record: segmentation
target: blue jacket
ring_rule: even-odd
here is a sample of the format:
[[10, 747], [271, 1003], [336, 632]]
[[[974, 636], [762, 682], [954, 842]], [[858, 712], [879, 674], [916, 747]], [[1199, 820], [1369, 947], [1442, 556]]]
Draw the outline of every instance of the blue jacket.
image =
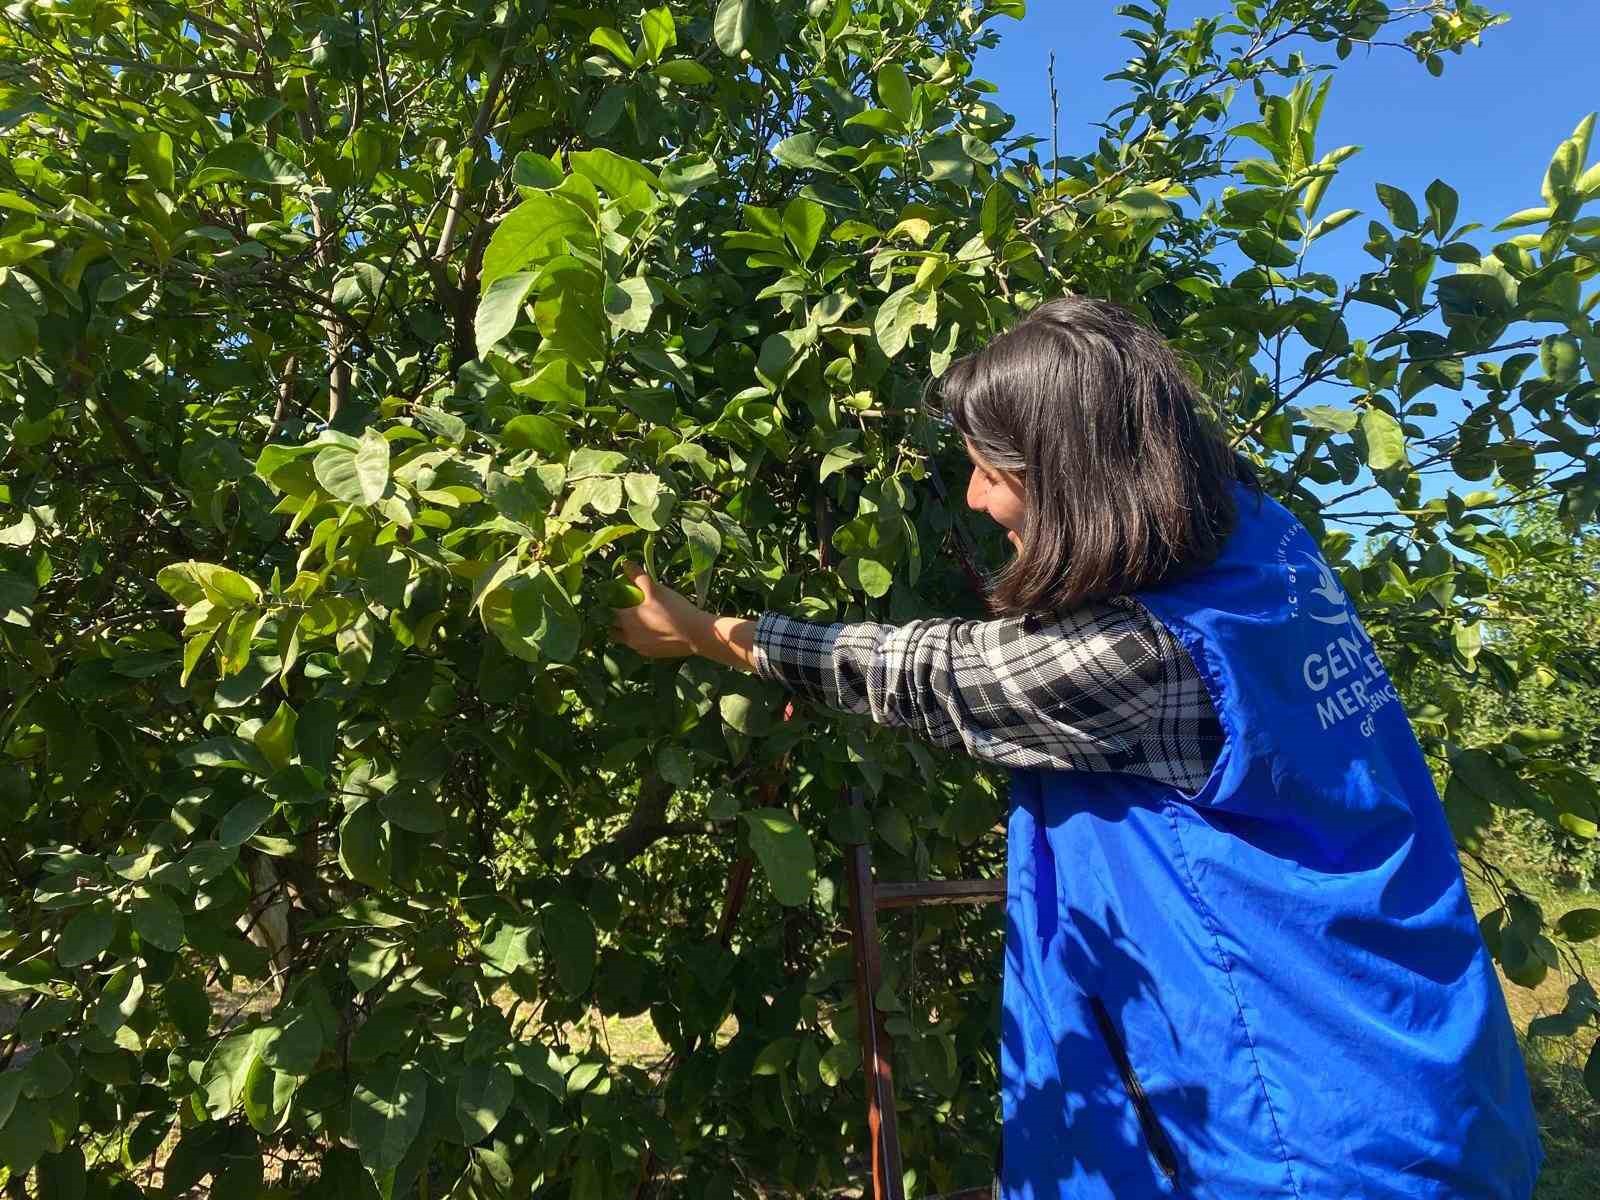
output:
[[1428, 1198], [1527, 1200], [1543, 1157], [1519, 1047], [1466, 891], [1442, 806], [1397, 695], [1343, 591], [1307, 532], [1281, 505], [1239, 487], [1240, 523], [1211, 568], [1135, 597], [1185, 645], [1206, 683], [1226, 733], [1219, 763], [1197, 793], [1118, 773], [1013, 771], [1002, 1035], [1003, 1191], [1008, 1200], [1101, 1200], [1173, 1195], [1211, 1200]]

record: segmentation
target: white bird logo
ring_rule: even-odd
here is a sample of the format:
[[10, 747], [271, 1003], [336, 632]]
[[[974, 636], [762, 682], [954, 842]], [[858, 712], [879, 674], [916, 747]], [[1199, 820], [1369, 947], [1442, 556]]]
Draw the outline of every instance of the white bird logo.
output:
[[1350, 615], [1337, 580], [1325, 562], [1315, 555], [1305, 553], [1304, 557], [1310, 562], [1318, 577], [1318, 585], [1309, 590], [1326, 601], [1336, 610], [1330, 614], [1308, 613], [1314, 620], [1329, 624], [1341, 624], [1350, 622]]

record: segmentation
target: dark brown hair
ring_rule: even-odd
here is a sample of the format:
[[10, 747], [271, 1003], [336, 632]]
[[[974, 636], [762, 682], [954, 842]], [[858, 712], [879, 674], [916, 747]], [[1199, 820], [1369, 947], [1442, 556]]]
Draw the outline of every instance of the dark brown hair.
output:
[[1022, 473], [1027, 504], [1021, 551], [990, 581], [988, 605], [997, 616], [1052, 611], [1148, 587], [1213, 562], [1237, 518], [1232, 482], [1259, 487], [1249, 464], [1232, 452], [1216, 422], [1204, 411], [1195, 387], [1165, 339], [1123, 307], [1087, 297], [1065, 296], [1042, 303], [976, 353], [957, 359], [927, 391], [927, 403], [960, 433], [991, 467]]

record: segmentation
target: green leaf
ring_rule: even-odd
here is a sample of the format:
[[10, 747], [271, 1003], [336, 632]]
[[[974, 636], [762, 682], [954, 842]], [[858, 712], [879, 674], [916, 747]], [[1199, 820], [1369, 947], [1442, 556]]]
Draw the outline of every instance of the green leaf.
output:
[[975, 180], [973, 161], [968, 152], [967, 140], [961, 135], [949, 133], [931, 139], [921, 150], [922, 177], [934, 183], [948, 183], [963, 189], [971, 189]]
[[1565, 938], [1574, 942], [1581, 942], [1600, 938], [1600, 908], [1575, 908], [1564, 914], [1557, 922], [1557, 930]]
[[859, 126], [871, 129], [880, 133], [895, 135], [904, 132], [904, 124], [900, 118], [887, 109], [874, 109], [868, 108], [847, 118], [844, 123], [845, 127]]
[[1279, 268], [1291, 266], [1299, 259], [1297, 253], [1283, 242], [1264, 230], [1252, 228], [1239, 238], [1239, 248], [1254, 261], [1266, 266]]
[[93, 960], [109, 947], [115, 929], [116, 913], [107, 905], [98, 903], [73, 916], [65, 926], [56, 950], [56, 957], [61, 966], [67, 968], [77, 967]]
[[789, 813], [773, 806], [744, 811], [739, 815], [747, 824], [751, 849], [771, 882], [775, 898], [783, 905], [792, 906], [803, 904], [809, 899], [815, 880], [815, 856], [810, 838]]
[[664, 190], [675, 195], [686, 196], [722, 178], [716, 162], [705, 156], [687, 156], [673, 160], [663, 168], [661, 174], [661, 184]]
[[1311, 405], [1302, 410], [1302, 415], [1308, 424], [1316, 428], [1339, 433], [1351, 433], [1357, 426], [1360, 417], [1355, 411], [1326, 405]]
[[852, 845], [865, 843], [869, 840], [871, 829], [868, 813], [863, 809], [852, 805], [838, 808], [829, 816], [827, 826], [829, 837], [841, 845]]
[[426, 835], [438, 834], [447, 828], [448, 821], [443, 808], [435, 797], [416, 784], [404, 784], [395, 787], [379, 801], [380, 810], [392, 825], [413, 832]]
[[467, 1144], [474, 1144], [488, 1138], [494, 1131], [509, 1108], [514, 1095], [514, 1080], [507, 1067], [497, 1062], [477, 1062], [466, 1065], [457, 1087], [456, 1115]]
[[1406, 456], [1404, 432], [1398, 421], [1390, 414], [1378, 408], [1366, 408], [1360, 416], [1360, 425], [1367, 442], [1367, 464], [1375, 471], [1387, 470], [1406, 462]]
[[663, 743], [656, 752], [654, 759], [656, 769], [663, 779], [677, 787], [686, 788], [693, 785], [695, 778], [695, 770], [692, 756], [680, 746], [669, 743]]
[[368, 312], [381, 295], [383, 284], [383, 274], [376, 265], [369, 263], [356, 263], [335, 282], [330, 296], [336, 308], [346, 312]]
[[14, 572], [0, 572], [0, 613], [22, 610], [31, 605], [38, 593], [38, 589], [32, 580]]
[[95, 1028], [104, 1038], [111, 1039], [131, 1019], [142, 1001], [146, 986], [141, 972], [131, 964], [120, 967], [107, 982], [94, 1007], [92, 1018]]
[[481, 292], [486, 292], [495, 281], [507, 275], [540, 267], [565, 251], [569, 241], [589, 254], [597, 251], [594, 224], [587, 211], [566, 196], [553, 192], [541, 192], [528, 196], [499, 223], [485, 249], [480, 279]]
[[[532, 414], [522, 414], [509, 421], [501, 432], [501, 439], [505, 445], [514, 450], [533, 449], [551, 459], [565, 460], [571, 450], [559, 425], [548, 418]], [[552, 492], [558, 493], [565, 483], [565, 469], [558, 465], [553, 468], [561, 476], [553, 481]]]
[[206, 155], [187, 184], [188, 191], [212, 184], [241, 180], [262, 185], [296, 185], [305, 183], [305, 176], [299, 168], [274, 151], [248, 140], [236, 140], [224, 144]]
[[51, 1045], [39, 1049], [25, 1064], [18, 1067], [21, 1078], [21, 1096], [33, 1099], [50, 1099], [67, 1092], [74, 1082], [75, 1076], [73, 1069], [57, 1046]]
[[629, 516], [633, 523], [647, 530], [660, 531], [669, 520], [675, 504], [675, 498], [671, 492], [664, 490], [662, 480], [658, 476], [639, 473], [630, 473], [624, 477]]
[[292, 1076], [275, 1071], [258, 1053], [247, 1070], [241, 1096], [242, 1105], [249, 1125], [258, 1133], [265, 1135], [276, 1133], [287, 1123], [291, 1102], [299, 1081]]
[[214, 564], [196, 561], [168, 564], [158, 572], [156, 582], [161, 589], [187, 608], [206, 599], [219, 608], [233, 608], [261, 602], [262, 593], [255, 583], [232, 569]]
[[130, 140], [131, 156], [144, 166], [151, 181], [159, 191], [171, 195], [175, 193], [174, 143], [172, 137], [164, 131], [151, 130], [138, 132]]
[[573, 450], [567, 464], [568, 483], [593, 476], [619, 473], [627, 464], [628, 456], [620, 451], [588, 447], [579, 447]]
[[783, 218], [784, 233], [796, 252], [798, 261], [803, 265], [808, 262], [826, 226], [826, 210], [820, 205], [803, 197], [794, 197], [785, 208]]
[[24, 1100], [16, 1104], [10, 1120], [0, 1131], [0, 1163], [10, 1168], [13, 1178], [23, 1179], [52, 1145], [53, 1133], [49, 1107], [47, 1102]]
[[213, 1119], [222, 1120], [240, 1106], [248, 1073], [256, 1057], [260, 1034], [259, 1029], [252, 1028], [233, 1033], [220, 1039], [207, 1059], [201, 1072], [200, 1083], [206, 1110]]
[[550, 189], [558, 187], [566, 177], [564, 171], [549, 157], [535, 151], [524, 150], [518, 153], [513, 163], [513, 182], [520, 187], [527, 187], [539, 189]]
[[714, 524], [685, 517], [680, 520], [680, 525], [691, 551], [691, 576], [698, 576], [711, 567], [721, 553], [722, 541], [720, 532]]
[[719, 49], [727, 56], [736, 57], [745, 49], [754, 29], [758, 0], [719, 0], [715, 13], [713, 28], [714, 38]]
[[294, 753], [297, 716], [295, 711], [286, 701], [280, 703], [272, 718], [255, 733], [253, 740], [255, 746], [274, 768], [281, 769], [289, 765]]
[[910, 857], [914, 850], [915, 837], [908, 817], [901, 809], [893, 805], [887, 805], [878, 809], [874, 814], [874, 825], [876, 830], [890, 848], [902, 856]]
[[636, 66], [636, 60], [633, 52], [620, 32], [612, 27], [600, 27], [591, 31], [589, 38], [590, 43], [607, 50], [627, 68], [632, 69]]
[[1593, 116], [1591, 115], [1579, 127], [1574, 136], [1563, 140], [1558, 146], [1548, 167], [1541, 186], [1541, 195], [1550, 205], [1556, 205], [1571, 196], [1575, 190], [1575, 184], [1582, 166]]
[[347, 815], [340, 824], [338, 853], [341, 866], [350, 878], [373, 887], [384, 887], [390, 880], [390, 855], [389, 836], [378, 804], [369, 802]]
[[1555, 820], [1559, 826], [1574, 837], [1589, 838], [1590, 842], [1600, 836], [1600, 825], [1577, 813], [1560, 813]]
[[493, 971], [503, 975], [510, 975], [533, 960], [532, 941], [535, 931], [529, 927], [514, 925], [494, 918], [484, 926], [479, 946], [480, 952]]
[[364, 995], [386, 979], [401, 960], [401, 947], [396, 943], [375, 938], [365, 938], [350, 947], [346, 961], [346, 973], [358, 994]]
[[1497, 224], [1493, 229], [1500, 231], [1547, 223], [1553, 217], [1553, 209], [1549, 207], [1536, 207], [1518, 211]]
[[20, 1070], [12, 1070], [0, 1073], [0, 1129], [4, 1129], [21, 1095], [24, 1072]]
[[836, 173], [839, 169], [821, 155], [822, 142], [816, 133], [802, 132], [783, 139], [772, 148], [772, 156], [781, 164], [796, 170], [807, 169]]
[[314, 472], [319, 483], [332, 495], [349, 503], [367, 506], [376, 503], [383, 495], [388, 486], [390, 453], [387, 440], [374, 430], [368, 429], [363, 434], [357, 450], [351, 451], [339, 446], [330, 446], [321, 451], [314, 460]]
[[1377, 195], [1397, 227], [1408, 232], [1416, 232], [1421, 228], [1421, 224], [1415, 203], [1405, 192], [1391, 185], [1379, 183], [1375, 185]]
[[909, 125], [913, 114], [914, 93], [906, 72], [898, 63], [890, 61], [880, 67], [876, 79], [876, 90], [880, 104], [895, 115], [904, 125]]
[[541, 911], [541, 924], [544, 940], [562, 990], [572, 996], [581, 995], [588, 987], [593, 974], [596, 944], [594, 927], [587, 914], [575, 901], [561, 897], [546, 904]]
[[184, 1040], [191, 1042], [201, 1041], [207, 1036], [211, 1012], [210, 1003], [202, 981], [192, 972], [184, 970], [174, 973], [160, 990], [160, 1000], [170, 1019]]
[[475, 345], [479, 359], [486, 358], [490, 350], [513, 330], [521, 316], [526, 298], [538, 277], [538, 272], [520, 271], [497, 278], [483, 291], [476, 312], [474, 325]]
[[309, 1005], [282, 1011], [276, 1015], [273, 1024], [265, 1028], [261, 1037], [259, 1052], [261, 1060], [274, 1069], [285, 1074], [304, 1077], [312, 1073], [324, 1049], [324, 1034], [321, 1020]]
[[818, 1066], [819, 1076], [824, 1084], [831, 1088], [836, 1087], [855, 1072], [860, 1067], [860, 1051], [854, 1042], [840, 1042], [832, 1045], [821, 1056]]
[[765, 338], [756, 366], [757, 377], [769, 388], [775, 392], [779, 390], [797, 367], [805, 334], [804, 330], [780, 330]]
[[573, 152], [568, 157], [574, 171], [587, 178], [608, 195], [618, 200], [642, 194], [648, 196], [660, 189], [660, 181], [652, 170], [640, 163], [604, 148]]
[[365, 1165], [375, 1176], [393, 1170], [400, 1165], [421, 1127], [427, 1099], [427, 1077], [418, 1066], [390, 1058], [377, 1063], [358, 1082], [351, 1100], [350, 1131]]
[[254, 794], [244, 798], [231, 807], [223, 817], [218, 827], [217, 842], [223, 848], [233, 848], [241, 845], [256, 833], [274, 812], [276, 805], [271, 797], [261, 794]]
[[986, 242], [992, 246], [998, 245], [1004, 233], [1008, 232], [1014, 220], [1016, 202], [1010, 191], [1004, 183], [996, 182], [986, 190], [980, 212], [980, 229]]
[[1600, 1101], [1600, 1039], [1590, 1049], [1586, 1060], [1582, 1076], [1586, 1088], [1595, 1100]]
[[1134, 187], [1123, 190], [1109, 206], [1137, 220], [1150, 220], [1165, 221], [1174, 215], [1175, 209], [1165, 198], [1148, 188]]
[[[509, 580], [503, 589], [486, 603], [484, 609], [486, 621], [508, 650], [529, 661], [541, 658], [556, 662], [570, 662], [581, 639], [582, 621], [564, 588], [545, 567], [523, 573]], [[601, 481], [615, 489], [620, 505], [621, 483], [616, 480]]]
[[641, 32], [646, 52], [645, 61], [657, 61], [669, 49], [677, 44], [676, 26], [670, 8], [664, 6], [646, 10], [640, 17]]
[[1569, 385], [1578, 381], [1583, 361], [1578, 340], [1567, 334], [1554, 334], [1542, 339], [1539, 352], [1540, 361], [1545, 377], [1563, 385]]
[[1313, 226], [1308, 235], [1308, 240], [1313, 241], [1349, 222], [1360, 214], [1358, 210], [1352, 209], [1342, 209], [1331, 213]]
[[1476, 850], [1484, 833], [1492, 823], [1494, 805], [1509, 806], [1514, 803], [1518, 790], [1518, 778], [1495, 758], [1481, 749], [1468, 749], [1457, 754], [1451, 761], [1451, 773], [1444, 798], [1444, 806], [1458, 845], [1465, 849]]
[[913, 283], [890, 294], [879, 307], [874, 317], [874, 333], [880, 348], [889, 359], [896, 358], [909, 342], [913, 328], [919, 325], [931, 329], [935, 327], [938, 314], [937, 296], [929, 289], [916, 287]]
[[[656, 74], [674, 83], [684, 86], [701, 86], [712, 83], [714, 77], [710, 71], [699, 63], [690, 59], [680, 58], [660, 64], [654, 68]], [[682, 190], [680, 186], [668, 182], [668, 174], [672, 167], [663, 168], [662, 180], [663, 186], [672, 191]]]
[[852, 586], [858, 587], [871, 597], [878, 598], [886, 594], [892, 585], [892, 575], [888, 568], [873, 559], [861, 557], [852, 557], [841, 564], [840, 573]]
[[185, 933], [183, 918], [175, 903], [163, 893], [155, 892], [148, 896], [134, 898], [131, 905], [132, 926], [143, 941], [170, 952], [177, 952], [184, 945]]
[[755, 731], [759, 711], [756, 707], [756, 702], [752, 697], [734, 692], [730, 692], [720, 697], [718, 703], [720, 715], [725, 722], [738, 733], [750, 735]]
[[1455, 190], [1441, 180], [1435, 179], [1428, 187], [1425, 193], [1430, 212], [1430, 222], [1435, 233], [1441, 239], [1447, 238], [1454, 224], [1459, 206], [1459, 199]]
[[654, 305], [654, 297], [649, 283], [641, 277], [631, 277], [606, 286], [603, 298], [603, 303], [608, 320], [618, 329], [637, 334], [645, 332], [649, 325]]

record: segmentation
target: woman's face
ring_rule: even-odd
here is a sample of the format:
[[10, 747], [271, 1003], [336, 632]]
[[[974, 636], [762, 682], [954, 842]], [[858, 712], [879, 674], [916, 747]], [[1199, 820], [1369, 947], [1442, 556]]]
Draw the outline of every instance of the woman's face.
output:
[[1006, 471], [990, 466], [974, 449], [970, 442], [963, 438], [967, 454], [973, 465], [965, 500], [972, 510], [984, 513], [1007, 531], [1007, 539], [1019, 552], [1022, 546], [1020, 535], [1024, 522], [1026, 499], [1022, 476], [1016, 472]]

